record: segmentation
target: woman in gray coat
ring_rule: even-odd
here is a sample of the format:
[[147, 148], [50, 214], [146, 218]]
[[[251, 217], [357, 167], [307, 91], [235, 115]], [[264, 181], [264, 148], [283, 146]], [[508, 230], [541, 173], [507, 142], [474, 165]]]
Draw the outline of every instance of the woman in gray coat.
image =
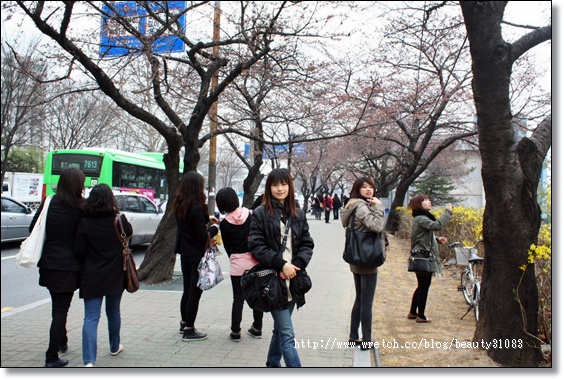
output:
[[[350, 269], [353, 274], [356, 293], [355, 300], [351, 314], [351, 320], [349, 338], [349, 343], [361, 345], [361, 350], [367, 350], [373, 347], [371, 335], [372, 319], [372, 309], [377, 280], [378, 267], [361, 267], [350, 265]], [[352, 213], [355, 212], [355, 229], [364, 232], [383, 233], [385, 208], [378, 198], [374, 197], [375, 188], [373, 182], [364, 176], [356, 180], [350, 193], [350, 199], [347, 204], [341, 211], [342, 224], [345, 228], [349, 226]], [[359, 339], [359, 326], [361, 326], [362, 334], [362, 339]]]
[[435, 238], [434, 232], [443, 229], [450, 219], [452, 212], [452, 205], [449, 203], [445, 208], [445, 210], [438, 220], [430, 211], [432, 207], [432, 203], [428, 196], [422, 194], [418, 194], [409, 201], [408, 208], [412, 210], [413, 220], [411, 243], [411, 250], [419, 250], [430, 251], [430, 260], [431, 273], [416, 273], [418, 285], [413, 295], [409, 314], [407, 316], [408, 319], [414, 319], [419, 323], [431, 323], [431, 318], [425, 316], [425, 309], [430, 285], [433, 273], [441, 273], [442, 271], [440, 260], [438, 243], [446, 244], [448, 241], [446, 237]]

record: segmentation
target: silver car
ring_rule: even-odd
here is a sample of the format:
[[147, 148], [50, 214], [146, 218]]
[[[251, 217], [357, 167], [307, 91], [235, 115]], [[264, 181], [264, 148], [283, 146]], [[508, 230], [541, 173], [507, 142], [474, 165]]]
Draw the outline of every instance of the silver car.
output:
[[114, 193], [117, 203], [120, 210], [126, 217], [132, 226], [133, 230], [133, 235], [130, 244], [135, 245], [146, 243], [150, 243], [163, 216], [163, 212], [147, 197], [143, 195], [132, 193]]
[[1, 243], [8, 242], [25, 240], [29, 235], [29, 227], [36, 212], [21, 202], [11, 197], [2, 194], [1, 199]]

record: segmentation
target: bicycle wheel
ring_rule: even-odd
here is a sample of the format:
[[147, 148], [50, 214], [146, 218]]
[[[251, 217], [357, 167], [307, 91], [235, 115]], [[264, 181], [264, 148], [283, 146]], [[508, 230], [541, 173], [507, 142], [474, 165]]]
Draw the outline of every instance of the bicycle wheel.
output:
[[461, 278], [462, 292], [465, 300], [468, 305], [472, 305], [473, 301], [473, 282], [471, 278], [470, 273], [468, 269], [466, 269], [461, 273]]
[[474, 314], [476, 322], [480, 321], [479, 320], [479, 311], [480, 291], [480, 283], [476, 283], [474, 287], [474, 298], [473, 302]]

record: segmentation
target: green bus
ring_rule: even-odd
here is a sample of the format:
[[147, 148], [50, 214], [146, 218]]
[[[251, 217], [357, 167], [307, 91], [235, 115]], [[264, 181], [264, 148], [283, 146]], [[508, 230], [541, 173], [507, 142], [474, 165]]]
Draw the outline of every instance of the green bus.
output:
[[[133, 192], [148, 196], [158, 204], [168, 198], [165, 167], [163, 160], [163, 153], [154, 152], [138, 153], [131, 153], [114, 149], [97, 148], [69, 149], [63, 149], [47, 152], [44, 174], [42, 197], [54, 195], [61, 171], [66, 168], [75, 168], [81, 170], [86, 175], [85, 186], [87, 190], [99, 183], [103, 183], [118, 191]], [[183, 164], [181, 161], [178, 175], [181, 176], [183, 171]]]

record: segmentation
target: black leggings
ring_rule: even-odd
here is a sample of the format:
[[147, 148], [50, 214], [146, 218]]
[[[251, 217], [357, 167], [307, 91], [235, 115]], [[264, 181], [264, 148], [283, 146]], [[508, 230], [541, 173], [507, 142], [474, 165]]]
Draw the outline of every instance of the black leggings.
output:
[[68, 313], [74, 293], [75, 292], [54, 292], [50, 291], [52, 302], [52, 320], [49, 335], [49, 345], [46, 354], [46, 362], [53, 362], [59, 359], [58, 353], [61, 346], [67, 345], [67, 334], [66, 325]]
[[363, 342], [371, 342], [372, 340], [371, 336], [372, 326], [373, 304], [377, 282], [377, 273], [369, 274], [359, 274], [353, 273], [356, 295], [351, 314], [351, 322], [349, 335], [350, 339], [357, 340], [359, 339], [359, 325], [361, 328]]
[[201, 258], [188, 256], [184, 257], [181, 256], [181, 267], [183, 275], [183, 294], [181, 299], [180, 308], [182, 321], [186, 324], [185, 326], [193, 329], [199, 306], [199, 302], [203, 291], [197, 287], [197, 283], [199, 275], [197, 269]]
[[[242, 314], [245, 302], [243, 297], [243, 293], [241, 283], [241, 276], [231, 276], [232, 287], [233, 291], [233, 301], [231, 319], [231, 330], [235, 333], [239, 333], [241, 329]], [[259, 311], [253, 309], [253, 326], [258, 330], [262, 330], [263, 312]]]
[[421, 318], [426, 319], [425, 313], [425, 309], [428, 295], [429, 288], [431, 284], [432, 276], [433, 273], [416, 273], [418, 284], [418, 286], [414, 292], [412, 299], [410, 310], [410, 314], [416, 315]]

